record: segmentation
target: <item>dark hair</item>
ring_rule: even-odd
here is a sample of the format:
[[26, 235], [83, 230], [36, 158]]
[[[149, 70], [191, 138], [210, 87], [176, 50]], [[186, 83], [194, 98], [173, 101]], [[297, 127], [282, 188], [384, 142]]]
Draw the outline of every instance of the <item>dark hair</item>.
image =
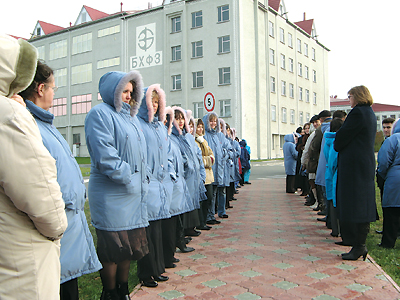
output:
[[314, 115], [310, 120], [309, 124], [310, 123], [312, 123], [318, 120], [319, 120], [318, 115]]
[[191, 125], [195, 126], [194, 125], [194, 123], [192, 118], [190, 119], [188, 124]]
[[344, 122], [341, 118], [334, 118], [330, 123], [330, 132], [336, 132], [340, 129]]
[[333, 118], [338, 118], [342, 119], [347, 116], [347, 113], [345, 111], [341, 110], [338, 110], [333, 113]]
[[184, 115], [180, 110], [176, 109], [175, 108], [174, 114], [174, 118], [177, 119], [181, 119], [181, 118], [185, 119]]
[[389, 123], [393, 124], [395, 121], [395, 119], [390, 117], [388, 118], [386, 118], [382, 120], [382, 125], [385, 123]]
[[323, 110], [319, 113], [318, 117], [319, 119], [322, 118], [326, 118], [331, 117], [331, 112], [328, 110]]
[[301, 126], [296, 129], [296, 133], [302, 134], [301, 133], [303, 129]]
[[229, 129], [230, 129], [230, 127], [228, 123], [226, 123], [225, 126], [226, 126], [226, 130]]
[[49, 83], [49, 78], [53, 75], [53, 71], [50, 67], [38, 60], [37, 65], [36, 73], [34, 78], [32, 82], [29, 87], [28, 87], [23, 91], [18, 94], [24, 99], [32, 100], [34, 99], [36, 94], [37, 94], [37, 89], [40, 84], [45, 83]]
[[307, 125], [310, 129], [311, 125], [311, 124], [307, 122], [307, 124], [306, 122], [303, 126], [303, 128], [304, 130]]

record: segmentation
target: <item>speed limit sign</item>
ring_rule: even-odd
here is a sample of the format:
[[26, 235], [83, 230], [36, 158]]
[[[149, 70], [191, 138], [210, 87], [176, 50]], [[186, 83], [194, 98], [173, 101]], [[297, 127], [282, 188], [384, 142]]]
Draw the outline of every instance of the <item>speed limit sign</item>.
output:
[[211, 92], [207, 92], [204, 98], [204, 105], [205, 109], [209, 112], [213, 111], [213, 110], [215, 106], [215, 100], [214, 96]]

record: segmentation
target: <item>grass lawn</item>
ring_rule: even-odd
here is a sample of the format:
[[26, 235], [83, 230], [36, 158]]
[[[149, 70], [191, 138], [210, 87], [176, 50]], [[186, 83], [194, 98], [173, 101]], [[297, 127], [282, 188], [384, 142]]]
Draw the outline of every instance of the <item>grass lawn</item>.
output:
[[80, 164], [91, 164], [90, 157], [75, 157], [75, 158], [79, 165]]

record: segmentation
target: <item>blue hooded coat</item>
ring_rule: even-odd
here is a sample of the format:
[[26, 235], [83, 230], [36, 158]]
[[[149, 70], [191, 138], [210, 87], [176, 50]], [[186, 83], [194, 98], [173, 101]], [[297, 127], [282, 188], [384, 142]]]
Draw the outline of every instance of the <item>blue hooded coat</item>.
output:
[[233, 163], [235, 156], [234, 150], [232, 146], [231, 140], [227, 135], [226, 128], [226, 124], [224, 120], [219, 118], [220, 126], [222, 126], [222, 130], [221, 130], [224, 137], [223, 141], [222, 139], [222, 144], [226, 152], [227, 157], [226, 160], [224, 174], [224, 186], [226, 187], [230, 186], [230, 182], [234, 181], [233, 180], [234, 175], [235, 171], [234, 162]]
[[[320, 150], [318, 164], [316, 173], [315, 184], [322, 186], [325, 186], [325, 178], [326, 162], [327, 164], [324, 154], [325, 139], [324, 141], [325, 136], [323, 136], [321, 143], [321, 148]], [[320, 128], [323, 134], [330, 131], [330, 124], [331, 118], [327, 118], [321, 125]]]
[[[327, 200], [333, 200], [333, 206], [336, 207], [336, 192], [337, 170], [337, 159], [338, 153], [335, 151], [333, 146], [336, 135], [336, 132], [328, 132], [330, 131], [324, 133], [324, 138], [325, 142], [323, 150], [324, 157], [326, 162], [325, 180], [326, 194]], [[318, 161], [321, 162], [321, 159]]]
[[235, 139], [236, 135], [236, 131], [235, 128], [231, 128], [232, 135], [231, 142], [232, 147], [234, 151], [234, 169], [233, 181], [240, 181], [241, 179], [241, 177], [239, 169], [239, 160], [241, 152], [241, 148], [239, 142], [238, 143]]
[[393, 124], [392, 135], [384, 141], [378, 153], [378, 172], [385, 180], [384, 186], [384, 190], [382, 202], [382, 207], [400, 207], [400, 188], [399, 190], [400, 182], [400, 123], [398, 120]]
[[84, 211], [84, 206], [86, 199], [86, 190], [80, 169], [75, 159], [72, 154], [68, 144], [53, 124], [54, 116], [53, 114], [35, 105], [32, 101], [26, 100], [26, 104], [28, 109], [34, 117], [41, 133], [43, 143], [51, 155], [55, 159], [57, 170], [57, 181], [61, 189], [63, 199], [65, 203], [65, 211], [68, 221], [68, 226], [61, 240], [60, 256], [61, 268], [61, 283], [63, 283], [80, 276], [98, 271], [102, 266], [98, 259], [94, 245], [92, 236], [89, 230]]
[[[170, 143], [168, 137], [167, 129], [162, 122], [165, 120], [165, 94], [158, 84], [154, 84], [144, 90], [145, 94], [143, 98], [137, 115], [144, 135], [146, 140], [147, 148], [147, 167], [150, 179], [147, 201], [148, 220], [153, 221], [170, 217], [170, 206], [173, 188], [170, 173], [172, 168], [169, 164], [168, 158], [170, 154]], [[154, 115], [152, 101], [152, 91], [156, 91], [159, 97], [158, 110]]]
[[284, 161], [285, 171], [286, 175], [296, 175], [296, 162], [298, 154], [295, 143], [294, 134], [292, 133], [284, 136], [284, 140], [285, 142], [283, 146]]
[[244, 139], [239, 142], [241, 149], [240, 157], [241, 165], [241, 166], [243, 170], [249, 170], [251, 166], [250, 165], [250, 155], [247, 149], [247, 145], [245, 140]]
[[224, 144], [226, 140], [224, 135], [220, 131], [220, 125], [218, 121], [215, 129], [211, 129], [209, 120], [211, 116], [214, 116], [219, 121], [217, 114], [213, 112], [209, 112], [208, 114], [204, 116], [202, 120], [204, 124], [205, 130], [204, 137], [208, 143], [214, 154], [215, 162], [212, 168], [214, 176], [214, 180], [213, 185], [221, 186], [225, 186], [224, 178], [224, 174], [225, 166], [228, 155]]
[[[139, 122], [135, 116], [140, 105], [143, 93], [143, 86], [140, 74], [136, 70], [128, 73], [118, 72], [109, 72], [102, 76], [99, 83], [99, 91], [104, 103], [99, 104], [93, 107], [86, 116], [85, 123], [86, 142], [91, 158], [91, 172], [89, 186], [89, 203], [91, 212], [92, 222], [95, 228], [107, 231], [114, 231], [129, 230], [148, 226], [147, 199], [148, 186], [146, 141]], [[136, 86], [131, 97], [137, 102], [132, 107], [126, 103], [122, 102], [121, 96], [126, 84], [133, 80]]]

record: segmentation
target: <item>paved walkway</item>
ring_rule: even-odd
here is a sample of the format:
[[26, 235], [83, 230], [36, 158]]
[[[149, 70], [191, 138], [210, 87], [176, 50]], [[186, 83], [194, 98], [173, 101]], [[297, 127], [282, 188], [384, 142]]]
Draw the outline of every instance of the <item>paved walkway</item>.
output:
[[160, 282], [158, 288], [150, 288], [137, 286], [131, 295], [132, 299], [238, 299], [246, 300], [259, 299], [316, 299], [320, 300], [341, 299], [400, 299], [400, 289], [368, 255], [367, 261], [343, 261], [339, 254], [349, 251], [349, 247], [338, 246], [333, 243], [339, 239], [332, 238], [323, 223], [316, 221], [316, 215], [310, 208], [303, 205], [303, 197], [285, 193], [285, 179], [267, 179], [265, 180], [253, 180], [251, 186], [245, 185], [237, 196], [238, 201], [232, 201], [233, 209], [228, 210], [229, 219], [223, 219], [221, 225], [214, 225], [212, 230], [204, 231], [189, 244], [197, 250], [190, 253], [175, 253], [180, 260], [175, 269], [168, 269], [166, 274], [170, 279], [166, 282]]

